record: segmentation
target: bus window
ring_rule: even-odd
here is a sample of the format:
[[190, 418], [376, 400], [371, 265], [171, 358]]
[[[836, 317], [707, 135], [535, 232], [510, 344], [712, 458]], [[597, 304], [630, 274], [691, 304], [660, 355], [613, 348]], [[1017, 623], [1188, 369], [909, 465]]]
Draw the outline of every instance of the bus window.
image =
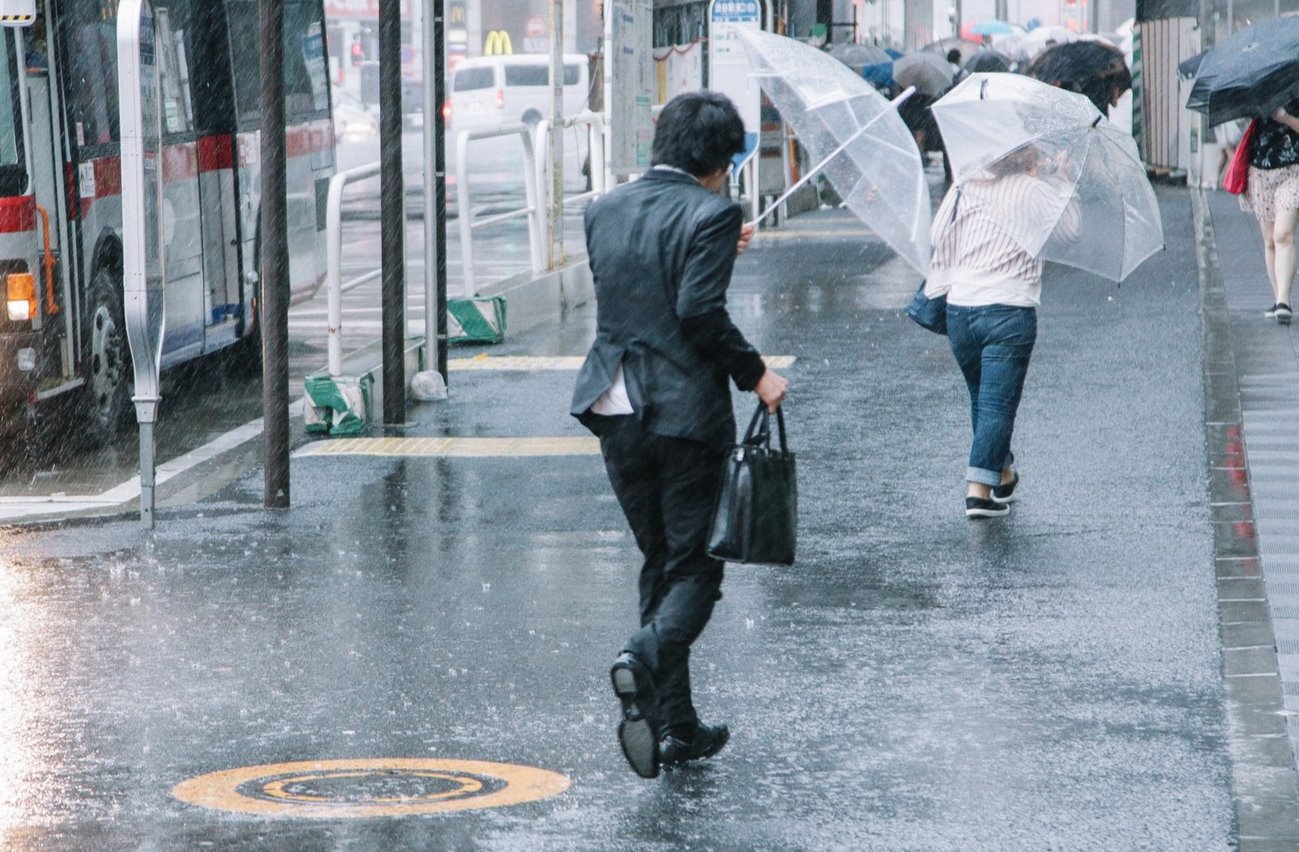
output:
[[115, 143], [119, 140], [118, 113], [116, 24], [114, 18], [102, 18], [100, 0], [73, 0], [62, 20], [66, 31], [70, 79], [67, 88], [73, 99], [72, 108], [75, 138], [78, 147]]
[[[293, 124], [310, 117], [326, 117], [328, 113], [328, 70], [325, 56], [320, 3], [312, 0], [287, 0], [284, 4], [284, 59], [286, 119]], [[256, 0], [231, 0], [228, 7], [238, 111], [245, 120], [255, 120], [260, 111], [258, 33], [258, 10]]]
[[13, 38], [8, 36], [3, 39], [3, 47], [0, 51], [0, 195], [11, 196], [26, 192], [27, 183], [20, 128], [21, 114], [20, 92], [17, 71], [17, 56]]
[[187, 23], [184, 6], [172, 0], [172, 8], [159, 6], [156, 10], [157, 41], [159, 51], [164, 133], [184, 133], [190, 131], [193, 125], [193, 111], [191, 102], [189, 70], [184, 42]]

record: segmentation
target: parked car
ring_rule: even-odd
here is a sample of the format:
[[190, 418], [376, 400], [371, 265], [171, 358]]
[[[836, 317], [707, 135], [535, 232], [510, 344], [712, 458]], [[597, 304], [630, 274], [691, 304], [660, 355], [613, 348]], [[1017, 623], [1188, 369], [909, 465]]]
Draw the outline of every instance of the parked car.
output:
[[379, 123], [377, 115], [371, 111], [355, 96], [340, 88], [333, 88], [333, 106], [335, 138], [336, 142], [362, 142], [372, 139], [377, 139], [379, 134]]
[[[444, 108], [450, 131], [477, 129], [516, 122], [534, 125], [552, 113], [552, 92], [549, 79], [550, 57], [544, 54], [520, 54], [469, 58], [456, 65], [450, 101]], [[564, 56], [563, 107], [565, 115], [572, 116], [584, 110], [589, 104], [589, 70], [587, 57], [580, 54], [569, 54]]]

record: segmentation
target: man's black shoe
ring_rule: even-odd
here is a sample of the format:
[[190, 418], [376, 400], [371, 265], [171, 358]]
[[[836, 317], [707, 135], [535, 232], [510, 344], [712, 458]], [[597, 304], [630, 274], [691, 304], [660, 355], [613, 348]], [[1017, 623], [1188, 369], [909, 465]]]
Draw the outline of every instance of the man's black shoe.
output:
[[1287, 325], [1291, 323], [1293, 312], [1288, 304], [1284, 303], [1278, 303], [1275, 309], [1275, 317], [1280, 324]]
[[630, 652], [624, 652], [616, 658], [610, 672], [614, 692], [621, 702], [623, 718], [618, 727], [618, 737], [625, 757], [633, 770], [642, 778], [655, 778], [660, 772], [660, 758], [657, 727], [654, 720], [656, 697], [654, 684], [648, 669], [638, 657]]
[[693, 739], [688, 741], [673, 735], [666, 736], [661, 743], [661, 760], [664, 765], [679, 765], [690, 761], [710, 758], [722, 750], [729, 740], [729, 729], [725, 724], [707, 725], [701, 723], [696, 728]]
[[1001, 517], [1007, 515], [1010, 509], [1009, 503], [1001, 503], [993, 500], [976, 497], [966, 497], [966, 516], [972, 518], [988, 518]]
[[1018, 472], [1015, 470], [1013, 479], [1008, 483], [998, 485], [991, 487], [991, 497], [994, 502], [1006, 504], [1013, 502], [1017, 499], [1015, 496], [1015, 491], [1020, 479]]

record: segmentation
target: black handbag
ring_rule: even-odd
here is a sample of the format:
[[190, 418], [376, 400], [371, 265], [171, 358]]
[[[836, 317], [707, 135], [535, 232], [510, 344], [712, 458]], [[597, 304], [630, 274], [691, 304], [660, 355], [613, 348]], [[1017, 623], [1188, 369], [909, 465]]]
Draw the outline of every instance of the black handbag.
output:
[[934, 299], [928, 298], [924, 292], [926, 282], [922, 280], [913, 299], [905, 310], [905, 314], [922, 327], [937, 334], [946, 335], [947, 331], [946, 313], [947, 303], [945, 294]]
[[716, 558], [737, 563], [791, 565], [795, 558], [797, 526], [797, 494], [795, 456], [788, 450], [782, 409], [777, 408], [776, 417], [779, 433], [779, 449], [772, 448], [769, 413], [764, 403], [760, 403], [741, 442], [731, 448], [725, 461], [723, 486], [716, 507], [707, 553]]

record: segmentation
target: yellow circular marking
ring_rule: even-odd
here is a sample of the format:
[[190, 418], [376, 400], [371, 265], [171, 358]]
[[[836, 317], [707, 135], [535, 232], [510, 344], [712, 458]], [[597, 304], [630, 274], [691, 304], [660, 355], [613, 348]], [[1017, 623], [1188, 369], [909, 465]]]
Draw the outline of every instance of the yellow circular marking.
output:
[[[254, 815], [329, 819], [419, 815], [506, 806], [553, 797], [567, 790], [571, 783], [565, 775], [539, 768], [485, 761], [406, 758], [379, 758], [291, 762], [244, 767], [207, 774], [178, 783], [171, 792], [177, 799], [198, 806]], [[369, 782], [413, 788], [408, 796], [387, 789], [380, 794], [367, 794], [365, 788]], [[349, 785], [359, 792], [347, 795]]]

